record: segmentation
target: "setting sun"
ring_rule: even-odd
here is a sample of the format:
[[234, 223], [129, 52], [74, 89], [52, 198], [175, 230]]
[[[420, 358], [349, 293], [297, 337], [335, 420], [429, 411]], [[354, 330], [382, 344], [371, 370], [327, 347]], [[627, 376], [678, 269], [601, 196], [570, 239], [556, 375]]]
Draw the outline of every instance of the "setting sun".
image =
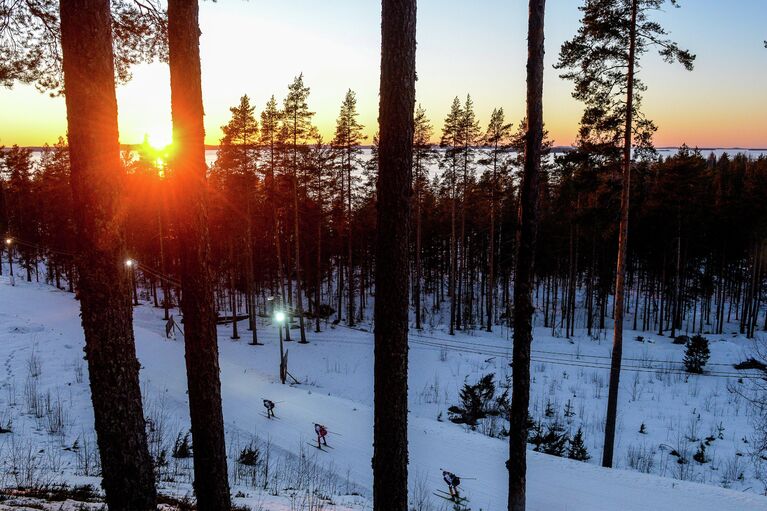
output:
[[146, 139], [149, 145], [155, 150], [160, 151], [165, 149], [172, 144], [172, 133], [170, 127], [164, 128], [157, 127], [146, 133]]

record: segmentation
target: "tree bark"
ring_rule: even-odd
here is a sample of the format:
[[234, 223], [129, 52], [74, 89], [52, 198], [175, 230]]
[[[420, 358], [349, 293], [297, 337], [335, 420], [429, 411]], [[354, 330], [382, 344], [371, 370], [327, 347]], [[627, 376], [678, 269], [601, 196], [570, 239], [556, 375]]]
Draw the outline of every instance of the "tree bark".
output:
[[617, 413], [617, 407], [622, 351], [624, 308], [624, 286], [626, 273], [627, 243], [629, 215], [633, 110], [634, 76], [635, 64], [636, 32], [638, 0], [632, 0], [629, 44], [627, 85], [626, 118], [623, 153], [623, 176], [616, 276], [614, 324], [614, 340], [612, 353], [605, 432], [605, 437], [602, 463], [602, 467], [612, 467]]
[[231, 508], [228, 480], [221, 397], [216, 324], [208, 233], [206, 164], [204, 156], [204, 135], [199, 46], [198, 0], [168, 0], [169, 64], [170, 68], [172, 117], [175, 152], [172, 168], [176, 179], [177, 214], [179, 229], [179, 252], [182, 293], [181, 306], [185, 324], [186, 363], [192, 435], [194, 448], [194, 487], [197, 500], [197, 508], [201, 511], [225, 511]]
[[524, 511], [526, 504], [526, 454], [530, 390], [530, 355], [533, 332], [534, 309], [532, 293], [538, 209], [538, 186], [542, 152], [543, 128], [544, 17], [546, 0], [530, 0], [529, 5], [527, 79], [527, 133], [525, 139], [525, 154], [524, 171], [520, 194], [520, 227], [516, 263], [516, 278], [514, 288], [514, 318], [512, 376], [512, 406], [510, 418], [509, 459], [506, 464], [509, 473], [508, 511]]
[[155, 510], [156, 498], [152, 461], [148, 450], [139, 380], [139, 363], [136, 357], [132, 321], [130, 277], [124, 266], [125, 252], [120, 232], [119, 201], [124, 179], [119, 149], [113, 58], [110, 4], [108, 0], [71, 0], [60, 3], [61, 37], [65, 83], [72, 194], [77, 207], [74, 214], [79, 245], [76, 260], [81, 311], [90, 380], [91, 395], [107, 506], [114, 511]]
[[382, 0], [382, 41], [379, 115], [380, 128], [377, 216], [375, 325], [375, 403], [373, 473], [374, 477], [374, 511], [408, 511], [408, 445], [407, 441], [408, 405], [407, 380], [408, 375], [409, 249], [409, 223], [411, 200], [412, 147], [414, 130], [416, 26], [416, 0]]

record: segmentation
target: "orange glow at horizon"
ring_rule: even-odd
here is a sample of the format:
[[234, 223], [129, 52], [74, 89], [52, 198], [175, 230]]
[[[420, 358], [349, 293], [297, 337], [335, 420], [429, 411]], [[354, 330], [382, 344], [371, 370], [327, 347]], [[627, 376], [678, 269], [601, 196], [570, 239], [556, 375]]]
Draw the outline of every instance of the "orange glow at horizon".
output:
[[[327, 144], [333, 138], [335, 122], [344, 93], [350, 88], [358, 94], [359, 122], [365, 126], [366, 144], [370, 144], [377, 130], [380, 51], [380, 6], [374, 2], [320, 2], [296, 0], [289, 17], [283, 2], [252, 0], [248, 2], [204, 2], [200, 5], [202, 77], [207, 145], [218, 145], [222, 135], [220, 127], [230, 119], [229, 107], [236, 105], [243, 94], [249, 95], [258, 115], [273, 94], [280, 106], [293, 77], [302, 72], [310, 89], [309, 109], [317, 114], [312, 118]], [[699, 55], [693, 73], [668, 64], [650, 52], [642, 59], [641, 76], [649, 88], [643, 95], [643, 112], [660, 127], [653, 140], [657, 147], [675, 146], [767, 148], [767, 101], [763, 83], [767, 83], [767, 53], [763, 46], [764, 34], [760, 22], [767, 14], [767, 1], [745, 0], [738, 2], [685, 2], [682, 9], [669, 9], [661, 20], [677, 42]], [[455, 96], [463, 100], [470, 93], [484, 131], [493, 108], [503, 107], [507, 121], [517, 127], [525, 111], [526, 8], [523, 2], [468, 3], [455, 0], [425, 0], [418, 5], [417, 100], [425, 109], [434, 128], [433, 141], [439, 141], [443, 121]], [[140, 144], [146, 135], [151, 146], [160, 149], [172, 142], [168, 65], [156, 63], [135, 66], [132, 81], [117, 88], [120, 141], [124, 144]], [[553, 69], [561, 44], [577, 30], [579, 1], [551, 0], [547, 16], [546, 63], [544, 94], [545, 126], [554, 145], [570, 145], [574, 143], [583, 106], [571, 97], [572, 84], [559, 78], [560, 71]], [[15, 85], [13, 90], [0, 89], [0, 145], [40, 146], [66, 134], [66, 113], [63, 98], [50, 98], [29, 86]]]

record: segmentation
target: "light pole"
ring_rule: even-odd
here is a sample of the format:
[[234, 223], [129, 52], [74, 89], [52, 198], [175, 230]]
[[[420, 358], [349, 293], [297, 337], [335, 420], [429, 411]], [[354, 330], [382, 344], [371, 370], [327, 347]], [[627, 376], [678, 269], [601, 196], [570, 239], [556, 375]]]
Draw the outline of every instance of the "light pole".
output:
[[5, 239], [5, 243], [7, 247], [8, 251], [9, 273], [11, 286], [15, 286], [15, 279], [13, 271], [13, 259], [12, 255], [13, 249], [13, 239], [9, 237]]
[[286, 384], [287, 372], [287, 363], [284, 351], [283, 336], [282, 329], [282, 325], [285, 320], [285, 313], [281, 310], [277, 310], [274, 315], [274, 318], [277, 324], [279, 335], [280, 359], [279, 371], [282, 384]]
[[137, 285], [136, 278], [135, 267], [137, 263], [132, 259], [128, 259], [125, 261], [125, 265], [129, 272], [130, 272], [132, 285], [133, 305], [137, 306], [139, 305], [137, 293]]

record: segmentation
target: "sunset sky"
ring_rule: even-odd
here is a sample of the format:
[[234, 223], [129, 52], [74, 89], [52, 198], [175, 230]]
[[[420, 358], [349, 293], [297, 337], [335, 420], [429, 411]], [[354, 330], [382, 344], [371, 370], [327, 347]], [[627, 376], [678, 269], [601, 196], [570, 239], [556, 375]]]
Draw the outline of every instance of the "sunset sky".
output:
[[[315, 123], [327, 139], [331, 137], [342, 98], [349, 87], [357, 92], [360, 119], [370, 137], [376, 130], [380, 28], [380, 2], [372, 0], [248, 0], [223, 0], [201, 3], [203, 90], [206, 113], [206, 143], [217, 144], [231, 107], [242, 94], [249, 94], [258, 112], [273, 93], [280, 103], [292, 78], [303, 71], [306, 84], [311, 87], [310, 108], [317, 113]], [[767, 38], [767, 0], [682, 0], [682, 9], [669, 8], [658, 17], [677, 42], [697, 54], [696, 68], [691, 74], [678, 65], [664, 64], [655, 54], [648, 54], [642, 62], [642, 76], [649, 88], [644, 98], [644, 111], [661, 127], [655, 140], [657, 146], [688, 145], [706, 147], [767, 147], [767, 52], [762, 41]], [[520, 121], [524, 108], [527, 6], [526, 0], [420, 0], [418, 10], [417, 99], [426, 109], [438, 133], [453, 97], [471, 94], [484, 127], [493, 108], [503, 106], [509, 120]], [[553, 68], [561, 43], [576, 33], [581, 0], [551, 0], [547, 1], [545, 109], [546, 125], [557, 145], [568, 145], [574, 140], [582, 105], [571, 98], [572, 84], [560, 79]], [[133, 81], [118, 88], [121, 142], [138, 143], [148, 133], [159, 143], [170, 134], [170, 99], [168, 66], [158, 63], [135, 67]], [[0, 89], [0, 145], [40, 145], [66, 133], [66, 118], [63, 98], [50, 98], [29, 86], [17, 86], [12, 90]]]

